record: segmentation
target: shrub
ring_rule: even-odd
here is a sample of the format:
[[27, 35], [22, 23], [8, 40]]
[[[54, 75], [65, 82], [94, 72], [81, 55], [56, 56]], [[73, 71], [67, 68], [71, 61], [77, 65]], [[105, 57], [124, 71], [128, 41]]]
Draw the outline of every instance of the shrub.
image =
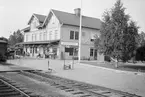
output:
[[105, 55], [104, 58], [105, 61], [110, 62], [111, 62], [111, 60], [110, 56]]

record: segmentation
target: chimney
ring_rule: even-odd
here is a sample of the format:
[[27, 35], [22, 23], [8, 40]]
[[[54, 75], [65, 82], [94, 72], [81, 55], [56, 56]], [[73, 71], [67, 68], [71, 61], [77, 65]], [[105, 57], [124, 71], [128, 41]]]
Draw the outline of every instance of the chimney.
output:
[[74, 9], [74, 11], [76, 16], [80, 16], [81, 12], [81, 8], [78, 8]]

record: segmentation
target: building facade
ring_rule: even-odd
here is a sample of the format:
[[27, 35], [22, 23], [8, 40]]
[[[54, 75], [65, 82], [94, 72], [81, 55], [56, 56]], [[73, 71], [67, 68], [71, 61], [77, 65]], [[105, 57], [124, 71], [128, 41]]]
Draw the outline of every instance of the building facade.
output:
[[[24, 51], [30, 55], [35, 57], [39, 55], [55, 54], [55, 56], [59, 59], [71, 59], [78, 56], [78, 52], [79, 34], [79, 23], [80, 9], [75, 9], [75, 13], [69, 13], [51, 9], [47, 16], [40, 15], [36, 14], [33, 14], [28, 23], [29, 27], [25, 28], [26, 29], [21, 30], [24, 34], [24, 42], [22, 43], [24, 46]], [[99, 36], [100, 34], [99, 30], [101, 25], [101, 21], [98, 19], [90, 17], [82, 16], [82, 35], [81, 54], [81, 58], [83, 59], [87, 59], [89, 58], [94, 59], [98, 59], [99, 55], [100, 56], [97, 51], [94, 47], [93, 41], [94, 41], [96, 35]]]

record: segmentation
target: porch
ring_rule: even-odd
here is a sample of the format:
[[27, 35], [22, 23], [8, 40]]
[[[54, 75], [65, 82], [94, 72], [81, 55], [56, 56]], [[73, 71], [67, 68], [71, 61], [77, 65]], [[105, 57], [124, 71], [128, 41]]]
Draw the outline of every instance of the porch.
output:
[[54, 55], [56, 59], [59, 54], [59, 49], [58, 51], [59, 44], [59, 40], [55, 40], [53, 41], [42, 41], [28, 42], [24, 42], [20, 44], [23, 44], [24, 49], [23, 49], [26, 56], [35, 57], [48, 58], [49, 56], [49, 58], [53, 56], [54, 58]]

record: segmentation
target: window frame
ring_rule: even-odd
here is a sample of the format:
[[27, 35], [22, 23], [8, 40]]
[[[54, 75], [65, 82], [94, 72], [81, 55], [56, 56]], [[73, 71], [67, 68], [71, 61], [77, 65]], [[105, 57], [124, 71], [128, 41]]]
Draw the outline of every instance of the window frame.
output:
[[[72, 31], [71, 29], [70, 34], [70, 39], [73, 40], [74, 40], [75, 36], [75, 31]], [[72, 34], [72, 32], [73, 32], [73, 33]]]
[[41, 42], [42, 38], [42, 33], [40, 33], [39, 39]]
[[52, 40], [52, 31], [49, 31], [49, 40]]
[[26, 43], [28, 40], [28, 35], [26, 35]]
[[55, 35], [54, 36], [56, 40], [58, 36], [58, 30], [55, 30]]
[[[94, 49], [92, 48], [90, 48], [90, 57], [93, 57], [94, 55]], [[91, 50], [92, 50], [92, 51], [91, 52]]]
[[75, 36], [74, 34], [75, 38], [74, 36], [75, 40], [79, 40], [79, 32], [77, 31], [75, 31]]
[[35, 36], [33, 37], [35, 37], [35, 41], [37, 41], [37, 34], [35, 32]]

